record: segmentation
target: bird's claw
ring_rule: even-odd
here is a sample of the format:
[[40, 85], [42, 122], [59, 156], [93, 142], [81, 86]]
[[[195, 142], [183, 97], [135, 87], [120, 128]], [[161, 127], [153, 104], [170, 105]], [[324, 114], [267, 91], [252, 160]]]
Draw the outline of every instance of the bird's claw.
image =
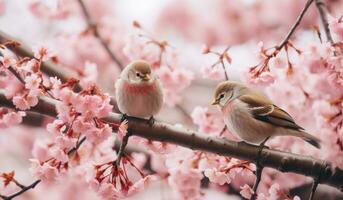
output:
[[154, 125], [155, 121], [154, 117], [152, 116], [151, 116], [148, 121], [149, 122], [147, 122], [150, 127], [152, 127]]
[[122, 113], [121, 122], [125, 121], [128, 117], [128, 115], [124, 113], [123, 115]]

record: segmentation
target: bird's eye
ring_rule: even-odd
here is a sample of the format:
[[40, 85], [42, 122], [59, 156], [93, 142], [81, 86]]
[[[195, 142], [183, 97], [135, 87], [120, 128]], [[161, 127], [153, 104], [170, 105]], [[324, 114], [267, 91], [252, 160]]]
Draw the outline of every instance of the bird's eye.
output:
[[221, 99], [224, 98], [224, 94], [222, 94], [224, 93], [220, 94], [219, 98]]
[[136, 75], [138, 78], [140, 75], [140, 73], [137, 72]]

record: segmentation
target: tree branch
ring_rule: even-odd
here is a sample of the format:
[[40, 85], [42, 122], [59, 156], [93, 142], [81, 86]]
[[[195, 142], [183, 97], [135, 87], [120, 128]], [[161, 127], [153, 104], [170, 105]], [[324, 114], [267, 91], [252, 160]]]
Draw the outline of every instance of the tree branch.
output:
[[[315, 178], [320, 177], [319, 183], [329, 185], [343, 190], [343, 170], [333, 166], [328, 162], [321, 160], [315, 159], [311, 157], [264, 148], [261, 152], [261, 156], [259, 156], [259, 147], [240, 142], [231, 141], [220, 138], [209, 137], [198, 132], [178, 127], [162, 122], [155, 122], [151, 128], [148, 124], [147, 120], [131, 117], [127, 117], [128, 121], [129, 129], [133, 135], [143, 137], [147, 139], [170, 143], [190, 148], [194, 150], [197, 150], [209, 152], [224, 156], [228, 156], [252, 162], [255, 162], [258, 157], [261, 159], [260, 163], [265, 167], [271, 167], [283, 172], [291, 172]], [[55, 105], [56, 100], [44, 97], [39, 99], [38, 105], [30, 109], [31, 112], [36, 112], [54, 117], [56, 117]], [[119, 124], [123, 115], [111, 112], [104, 120], [113, 123]], [[14, 108], [10, 100], [6, 99], [1, 90], [0, 93], [0, 105]]]
[[327, 42], [331, 42], [330, 43], [332, 46], [334, 43], [329, 27], [329, 23], [327, 17], [327, 8], [325, 4], [322, 0], [315, 0], [316, 6], [320, 16], [323, 26], [324, 30], [326, 34]]
[[93, 30], [94, 34], [94, 35], [99, 41], [108, 54], [112, 60], [113, 61], [117, 64], [120, 69], [123, 69], [124, 67], [124, 66], [112, 51], [109, 47], [106, 41], [102, 37], [99, 32], [96, 22], [93, 21], [83, 1], [82, 0], [78, 0], [78, 2], [81, 8], [83, 14], [86, 20], [88, 27]]
[[297, 18], [295, 22], [292, 26], [290, 30], [282, 41], [277, 48], [279, 50], [281, 50], [288, 42], [291, 36], [292, 36], [296, 29], [299, 25], [303, 17], [310, 6], [313, 2], [313, 0], [308, 0], [305, 5], [304, 7]]
[[37, 180], [35, 181], [31, 184], [28, 186], [24, 187], [19, 191], [9, 196], [6, 196], [0, 195], [0, 199], [1, 198], [4, 200], [11, 200], [16, 197], [22, 194], [31, 189], [35, 188], [35, 186], [41, 182], [41, 180]]

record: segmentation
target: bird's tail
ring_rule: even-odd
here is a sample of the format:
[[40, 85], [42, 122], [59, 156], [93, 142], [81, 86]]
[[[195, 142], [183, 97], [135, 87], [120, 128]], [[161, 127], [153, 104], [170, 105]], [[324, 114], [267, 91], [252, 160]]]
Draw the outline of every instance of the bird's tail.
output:
[[320, 142], [322, 142], [318, 138], [306, 132], [302, 131], [298, 131], [294, 134], [291, 134], [298, 137], [300, 137], [307, 142], [315, 147], [319, 149], [321, 148]]

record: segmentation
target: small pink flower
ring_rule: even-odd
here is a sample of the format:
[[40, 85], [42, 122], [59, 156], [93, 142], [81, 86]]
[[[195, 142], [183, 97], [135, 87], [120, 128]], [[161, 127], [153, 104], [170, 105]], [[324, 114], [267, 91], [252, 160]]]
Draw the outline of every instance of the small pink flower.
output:
[[252, 198], [251, 197], [254, 193], [254, 192], [250, 186], [246, 184], [244, 186], [240, 187], [241, 189], [240, 193], [244, 198], [248, 199]]
[[260, 74], [259, 77], [258, 77], [251, 79], [250, 80], [251, 83], [254, 84], [261, 86], [268, 86], [274, 83], [275, 79], [275, 77], [272, 73], [268, 72], [264, 72]]
[[199, 106], [195, 107], [191, 115], [192, 118], [194, 123], [199, 126], [199, 131], [202, 132], [212, 134], [216, 134], [220, 133], [220, 132], [224, 126], [224, 121], [223, 123], [222, 116], [217, 112], [210, 112], [207, 107], [202, 107]]
[[32, 153], [33, 157], [39, 161], [42, 162], [50, 158], [49, 150], [49, 143], [47, 143], [47, 141], [40, 140], [36, 140], [33, 146]]
[[[5, 68], [9, 68], [8, 67], [12, 66], [12, 67], [16, 65], [16, 60], [8, 56], [4, 55], [3, 57], [0, 57], [0, 66]], [[1, 1], [0, 3], [1, 4]], [[0, 6], [1, 8], [1, 5]]]
[[203, 77], [206, 78], [212, 79], [216, 80], [221, 79], [224, 77], [224, 73], [223, 69], [219, 66], [213, 66], [215, 67], [210, 66], [206, 66], [202, 68], [201, 72]]
[[142, 191], [148, 186], [152, 183], [151, 182], [155, 181], [157, 180], [157, 176], [152, 175], [148, 175], [144, 177], [137, 181], [129, 188], [128, 195], [131, 195], [136, 194]]
[[5, 125], [9, 127], [15, 125], [20, 124], [22, 121], [22, 117], [27, 115], [25, 114], [27, 113], [20, 111], [18, 112], [10, 112], [3, 115], [2, 120]]
[[55, 158], [55, 159], [63, 164], [63, 163], [67, 163], [69, 159], [68, 155], [61, 149], [57, 147], [53, 147], [55, 148], [50, 148], [50, 152], [52, 157]]
[[97, 144], [101, 143], [107, 139], [107, 138], [111, 136], [112, 132], [112, 128], [107, 124], [102, 128], [98, 128], [94, 127], [88, 130], [84, 133], [86, 136], [88, 141], [92, 143]]
[[21, 110], [25, 110], [30, 108], [29, 104], [28, 103], [23, 96], [14, 96], [12, 100], [14, 105], [17, 106], [15, 107]]
[[42, 79], [35, 74], [34, 73], [32, 74], [31, 75], [26, 77], [25, 80], [25, 87], [28, 89], [38, 89], [42, 81]]
[[57, 145], [60, 147], [58, 148], [65, 149], [70, 149], [74, 147], [77, 141], [77, 139], [76, 138], [72, 138], [62, 135], [61, 136], [57, 136], [55, 140]]
[[190, 169], [188, 170], [181, 170], [171, 171], [169, 176], [168, 179], [170, 186], [177, 191], [180, 198], [178, 199], [187, 199], [194, 200], [200, 198], [201, 194], [200, 187], [201, 183], [201, 179], [204, 177], [200, 171], [194, 169]]
[[123, 138], [127, 133], [128, 126], [128, 122], [129, 121], [125, 120], [120, 124], [117, 134], [117, 138], [121, 140], [123, 139]]
[[342, 38], [343, 38], [343, 22], [342, 17], [338, 18], [335, 18], [331, 16], [329, 16], [329, 24], [330, 30], [331, 30]]
[[61, 132], [65, 131], [66, 126], [64, 124], [66, 123], [61, 120], [57, 119], [55, 120], [51, 123], [47, 124], [47, 127], [46, 128], [48, 132], [53, 134], [57, 136], [60, 136]]
[[35, 177], [44, 181], [52, 181], [56, 179], [58, 175], [58, 171], [56, 167], [51, 166], [47, 163], [45, 163], [41, 164], [37, 159], [30, 159], [31, 163], [30, 171]]
[[227, 183], [229, 184], [231, 181], [231, 179], [229, 175], [223, 172], [218, 171], [215, 167], [214, 169], [205, 169], [204, 173], [206, 177], [208, 177], [211, 182], [216, 183], [220, 185], [225, 185], [223, 184]]
[[287, 64], [285, 60], [281, 57], [277, 56], [278, 57], [274, 57], [270, 59], [270, 66], [273, 68], [286, 68]]
[[32, 49], [32, 50], [34, 53], [34, 57], [40, 60], [45, 61], [46, 61], [52, 58], [53, 56], [54, 58], [54, 55], [49, 48], [42, 46], [37, 46]]

